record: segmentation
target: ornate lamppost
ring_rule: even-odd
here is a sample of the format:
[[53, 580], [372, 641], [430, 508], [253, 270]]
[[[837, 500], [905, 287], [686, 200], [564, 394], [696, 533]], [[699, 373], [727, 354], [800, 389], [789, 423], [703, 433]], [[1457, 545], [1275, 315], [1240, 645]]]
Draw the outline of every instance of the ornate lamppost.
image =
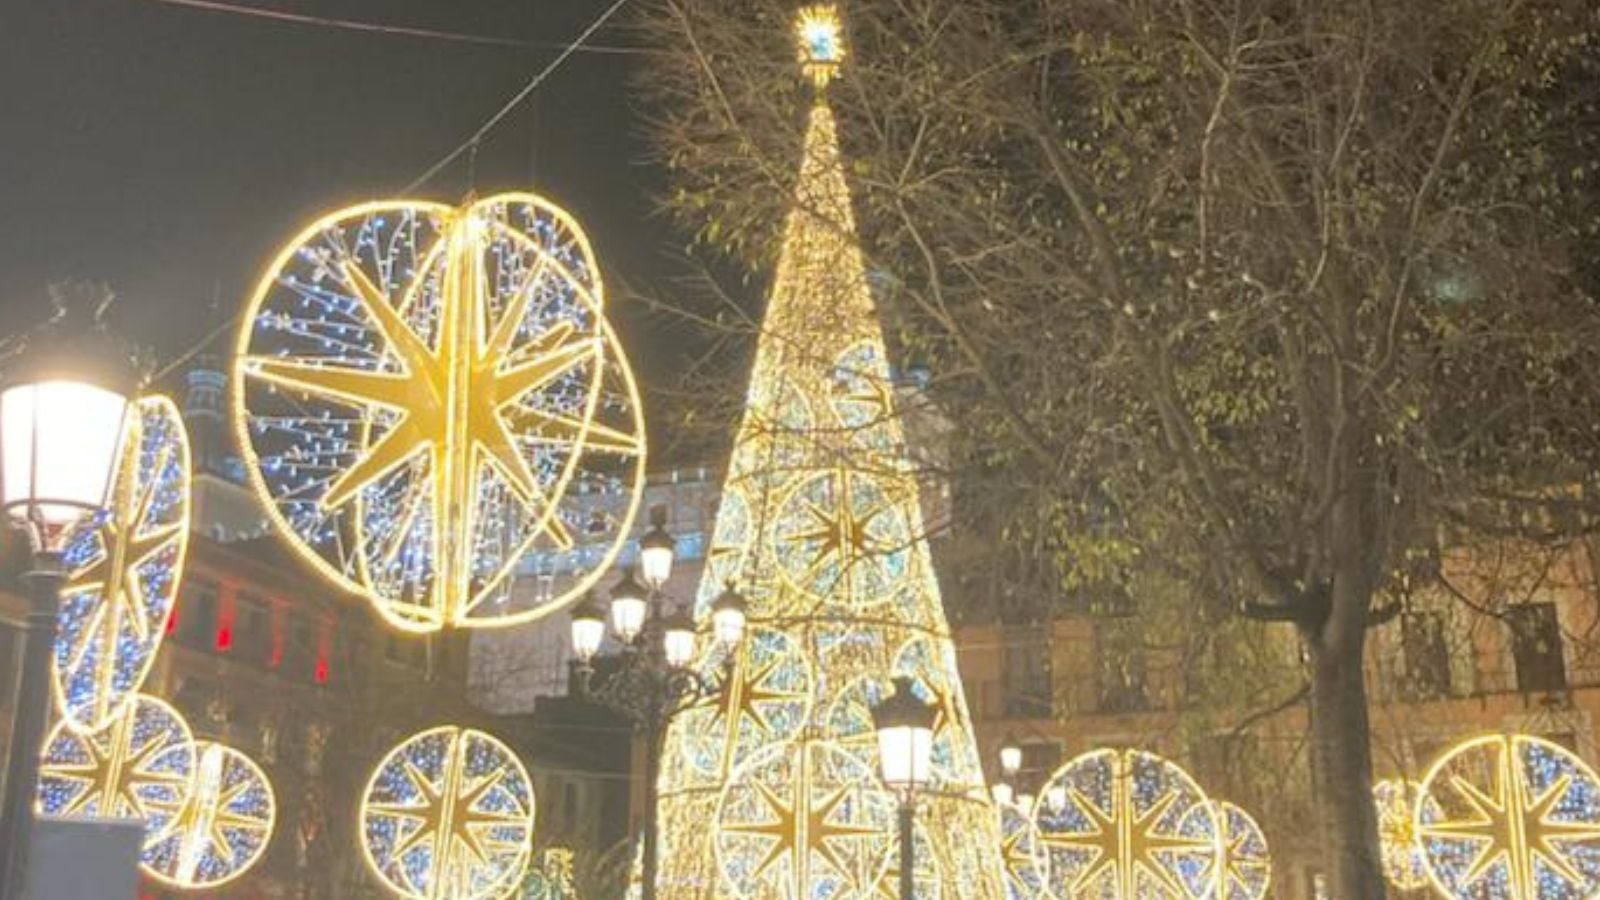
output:
[[[670, 575], [675, 553], [675, 542], [665, 529], [663, 508], [653, 513], [653, 527], [640, 542], [639, 571], [645, 583], [640, 585], [631, 568], [624, 571], [611, 592], [609, 610], [593, 594], [573, 612], [571, 623], [572, 644], [579, 663], [579, 695], [629, 718], [646, 745], [645, 814], [641, 842], [642, 896], [647, 900], [655, 899], [658, 866], [657, 785], [663, 738], [674, 716], [720, 691], [745, 631], [746, 603], [731, 585], [715, 600], [711, 612], [711, 634], [722, 655], [722, 673], [709, 678], [692, 668], [697, 655], [697, 636], [694, 620], [681, 609], [668, 612], [662, 590]], [[622, 646], [617, 666], [596, 684], [593, 662], [603, 645], [609, 623], [611, 632]]]
[[39, 755], [51, 704], [51, 662], [62, 588], [67, 575], [62, 553], [76, 528], [100, 515], [108, 505], [136, 376], [128, 359], [102, 332], [68, 335], [53, 330], [32, 335], [24, 348], [8, 362], [0, 393], [0, 503], [8, 521], [25, 532], [31, 556], [22, 578], [29, 598], [21, 679], [12, 716], [0, 842], [0, 896], [20, 896], [24, 886], [39, 773]]
[[931, 781], [931, 756], [933, 732], [937, 712], [936, 707], [916, 696], [912, 678], [901, 676], [893, 679], [894, 693], [873, 707], [872, 714], [878, 741], [882, 781], [899, 796], [898, 834], [900, 855], [899, 868], [900, 900], [912, 900], [915, 892], [914, 822], [917, 794]]
[[[1033, 805], [1039, 798], [1025, 788], [1019, 790], [1018, 783], [1023, 761], [1023, 751], [1012, 735], [1007, 735], [998, 750], [1001, 778], [990, 786], [991, 795], [996, 802], [1015, 806], [1031, 815]], [[1060, 810], [1066, 806], [1068, 799], [1065, 787], [1058, 784], [1047, 786], [1042, 799], [1049, 810]]]

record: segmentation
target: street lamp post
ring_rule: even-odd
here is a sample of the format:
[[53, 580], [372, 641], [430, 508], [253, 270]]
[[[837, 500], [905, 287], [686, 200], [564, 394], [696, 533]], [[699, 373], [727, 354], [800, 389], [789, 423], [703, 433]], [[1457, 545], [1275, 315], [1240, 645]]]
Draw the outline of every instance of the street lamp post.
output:
[[0, 838], [0, 896], [21, 897], [32, 836], [34, 799], [37, 792], [40, 752], [51, 703], [50, 674], [60, 596], [67, 573], [61, 556], [74, 529], [104, 511], [114, 480], [134, 380], [131, 367], [116, 364], [122, 356], [99, 340], [40, 333], [9, 363], [0, 395], [0, 503], [8, 520], [26, 533], [32, 558], [22, 576], [29, 599], [21, 677], [12, 716]]
[[900, 900], [913, 900], [915, 889], [914, 821], [917, 793], [931, 781], [932, 732], [937, 712], [933, 705], [916, 696], [912, 678], [901, 676], [894, 678], [894, 693], [873, 707], [872, 714], [878, 740], [882, 780], [900, 799], [898, 822], [900, 849], [899, 876]]
[[[671, 572], [675, 543], [665, 530], [662, 510], [653, 515], [654, 527], [641, 541], [640, 572], [646, 583], [642, 587], [628, 569], [613, 589], [609, 610], [592, 595], [573, 612], [571, 624], [573, 648], [580, 664], [580, 695], [632, 719], [646, 745], [645, 814], [641, 842], [643, 900], [656, 898], [658, 859], [656, 793], [663, 739], [668, 725], [677, 714], [721, 690], [744, 632], [746, 604], [730, 585], [711, 607], [712, 638], [723, 652], [723, 674], [710, 680], [693, 669], [698, 640], [693, 620], [681, 611], [666, 613], [661, 592]], [[613, 634], [623, 646], [619, 668], [598, 685], [593, 685], [594, 661], [604, 642], [608, 619]]]

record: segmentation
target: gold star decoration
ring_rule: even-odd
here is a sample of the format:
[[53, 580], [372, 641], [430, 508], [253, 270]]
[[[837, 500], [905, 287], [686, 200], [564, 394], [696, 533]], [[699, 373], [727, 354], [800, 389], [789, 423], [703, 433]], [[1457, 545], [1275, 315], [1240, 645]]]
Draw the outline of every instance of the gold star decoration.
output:
[[[1382, 780], [1374, 784], [1374, 802], [1377, 809], [1380, 844], [1385, 879], [1402, 891], [1421, 890], [1428, 882], [1415, 813], [1420, 784], [1409, 780], [1396, 778]], [[1437, 804], [1433, 802], [1431, 812], [1437, 819]]]
[[[415, 263], [366, 262], [359, 237], [353, 247], [327, 236], [347, 219], [310, 231], [301, 250], [319, 260], [310, 289], [301, 275], [269, 277], [256, 301], [291, 308], [281, 296], [286, 284], [298, 290], [292, 296], [334, 294], [340, 324], [281, 313], [242, 333], [235, 392], [244, 424], [275, 430], [263, 437], [242, 431], [254, 484], [270, 501], [276, 520], [321, 567], [370, 595], [392, 623], [410, 630], [513, 624], [533, 615], [478, 612], [528, 551], [566, 553], [578, 543], [563, 504], [589, 455], [609, 460], [587, 474], [629, 493], [608, 554], [545, 606], [553, 608], [590, 586], [619, 549], [637, 505], [645, 443], [637, 422], [637, 391], [603, 316], [603, 300], [586, 241], [566, 214], [530, 195], [502, 195], [458, 209], [404, 203], [345, 211], [367, 234], [384, 215], [412, 215], [433, 225], [407, 231], [417, 242]], [[351, 438], [314, 419], [298, 434], [279, 417], [247, 408], [268, 405], [256, 392], [261, 388], [345, 411], [358, 436]], [[363, 333], [359, 350], [330, 350], [326, 334]], [[507, 221], [509, 207], [533, 209], [543, 218], [525, 230]], [[352, 539], [360, 572], [325, 556]], [[581, 258], [555, 252], [550, 230], [560, 230]], [[303, 483], [270, 474], [284, 468], [304, 472]], [[602, 395], [602, 383], [614, 383], [621, 396]], [[609, 425], [605, 417], [631, 419], [630, 426]], [[293, 266], [301, 257], [290, 254], [278, 267]]]
[[1253, 817], [1242, 809], [1225, 801], [1212, 801], [1210, 805], [1217, 827], [1218, 854], [1216, 868], [1220, 880], [1218, 896], [1227, 900], [1260, 900], [1266, 895], [1271, 879], [1271, 867], [1264, 835]]
[[818, 477], [828, 481], [822, 489], [814, 482], [797, 491], [791, 501], [801, 519], [778, 537], [793, 558], [807, 557], [789, 569], [798, 586], [820, 596], [838, 596], [856, 604], [875, 602], [895, 579], [890, 557], [902, 552], [909, 542], [896, 504], [871, 475], [860, 473], [843, 464]]
[[152, 697], [136, 695], [131, 706], [103, 730], [86, 734], [75, 733], [59, 722], [48, 741], [41, 764], [38, 807], [45, 813], [65, 817], [123, 818], [140, 820], [157, 831], [165, 824], [168, 813], [191, 788], [194, 762], [193, 742], [187, 726], [173, 708]]
[[415, 900], [465, 900], [499, 896], [499, 891], [520, 879], [531, 854], [533, 812], [527, 774], [513, 753], [497, 740], [474, 730], [445, 727], [418, 734], [393, 750], [374, 772], [361, 809], [366, 857], [383, 880]]
[[1188, 854], [1211, 865], [1216, 846], [1214, 822], [1208, 834], [1189, 833], [1173, 825], [1189, 814], [1179, 804], [1193, 807], [1199, 791], [1190, 794], [1182, 785], [1164, 784], [1148, 799], [1140, 797], [1139, 767], [1151, 765], [1171, 766], [1166, 761], [1133, 751], [1098, 751], [1068, 763], [1066, 768], [1082, 764], [1106, 767], [1109, 784], [1104, 806], [1066, 778], [1067, 801], [1088, 828], [1061, 829], [1057, 823], [1068, 820], [1057, 814], [1037, 814], [1040, 846], [1086, 856], [1069, 870], [1064, 884], [1055, 885], [1068, 896], [1095, 896], [1107, 881], [1116, 897], [1144, 896], [1145, 885], [1153, 885], [1168, 898], [1198, 898], [1174, 869], [1175, 858]]
[[[68, 612], [75, 609], [74, 598], [94, 594], [83, 614], [84, 621], [60, 630], [58, 639], [66, 652], [54, 655], [56, 700], [69, 727], [82, 732], [100, 730], [126, 709], [152, 663], [179, 580], [188, 531], [188, 451], [183, 424], [175, 406], [166, 397], [148, 397], [136, 402], [123, 443], [109, 513], [95, 528], [96, 552], [70, 573], [63, 590]], [[144, 579], [148, 566], [165, 554], [171, 554], [165, 585], [157, 596], [147, 596]], [[159, 491], [175, 487], [169, 470], [176, 463], [176, 488], [183, 496], [163, 510], [155, 509]], [[156, 443], [152, 464], [143, 466], [147, 438]], [[78, 681], [86, 664], [92, 666], [88, 690]]]
[[[1424, 781], [1424, 795], [1436, 800], [1442, 813], [1419, 822], [1418, 831], [1434, 878], [1440, 882], [1440, 869], [1448, 853], [1449, 883], [1439, 885], [1448, 896], [1464, 896], [1487, 877], [1503, 880], [1517, 900], [1531, 900], [1540, 895], [1540, 872], [1554, 875], [1585, 894], [1600, 886], [1595, 877], [1578, 867], [1572, 854], [1579, 845], [1600, 849], [1600, 820], [1592, 802], [1577, 815], [1561, 807], [1580, 778], [1589, 793], [1598, 785], [1585, 765], [1557, 745], [1527, 736], [1495, 736], [1468, 742], [1442, 757]], [[1531, 779], [1525, 754], [1553, 757], [1566, 769], [1540, 786]], [[1470, 757], [1477, 765], [1455, 764]], [[1487, 785], [1475, 780], [1486, 774]], [[1453, 795], [1447, 802], [1446, 786]]]
[[[213, 742], [196, 742], [197, 762], [193, 788], [180, 804], [170, 806], [168, 822], [147, 842], [154, 847], [170, 842], [176, 850], [151, 854], [157, 861], [141, 863], [145, 872], [160, 881], [177, 887], [214, 889], [241, 876], [260, 859], [270, 841], [275, 821], [275, 800], [267, 777], [254, 762], [238, 751]], [[155, 805], [169, 806], [164, 800]]]
[[[858, 844], [863, 841], [882, 843], [885, 833], [883, 826], [865, 818], [863, 785], [846, 780], [820, 778], [817, 769], [826, 764], [822, 754], [838, 752], [819, 742], [803, 741], [793, 746], [777, 745], [774, 750], [794, 753], [787, 783], [776, 789], [768, 778], [757, 778], [748, 783], [761, 804], [762, 820], [725, 822], [719, 828], [726, 835], [751, 835], [769, 840], [764, 853], [754, 864], [747, 877], [758, 881], [781, 862], [785, 896], [809, 896], [818, 882], [828, 876], [839, 879], [854, 891], [875, 881], [865, 867], [876, 863], [876, 853], [861, 853]], [[826, 865], [826, 875], [814, 871], [817, 864]]]

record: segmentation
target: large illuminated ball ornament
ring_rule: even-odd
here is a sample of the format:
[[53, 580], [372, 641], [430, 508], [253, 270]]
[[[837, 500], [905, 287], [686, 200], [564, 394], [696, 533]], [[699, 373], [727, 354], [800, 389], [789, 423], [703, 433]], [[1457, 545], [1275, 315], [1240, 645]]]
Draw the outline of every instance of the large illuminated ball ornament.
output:
[[1136, 750], [1102, 749], [1088, 752], [1067, 762], [1057, 770], [1038, 795], [1065, 797], [1062, 804], [1036, 803], [1033, 812], [1039, 850], [1051, 896], [1065, 899], [1110, 897], [1194, 900], [1210, 897], [1215, 887], [1219, 824], [1205, 794], [1182, 768], [1158, 755]]
[[1452, 898], [1507, 898], [1513, 900], [1579, 900], [1600, 895], [1600, 780], [1581, 759], [1556, 743], [1526, 734], [1486, 735], [1460, 743], [1435, 762], [1423, 780], [1416, 822], [1430, 881], [1442, 895]]
[[[263, 856], [272, 836], [277, 806], [269, 779], [256, 763], [240, 751], [214, 742], [198, 741], [190, 752], [196, 755], [194, 784], [186, 799], [171, 814], [165, 827], [148, 838], [141, 859], [141, 870], [159, 882], [181, 889], [213, 889], [234, 880], [254, 866]], [[165, 752], [180, 752], [176, 747]]]
[[1244, 810], [1226, 801], [1212, 800], [1209, 805], [1218, 827], [1217, 854], [1217, 887], [1216, 900], [1262, 900], [1267, 894], [1271, 880], [1271, 865], [1269, 849], [1263, 832], [1256, 820]]
[[1038, 856], [1038, 834], [1029, 815], [1013, 803], [997, 803], [1000, 820], [1002, 843], [1002, 859], [1005, 869], [1006, 900], [1040, 900], [1050, 895], [1046, 891], [1043, 869]]
[[[550, 615], [581, 596], [612, 564], [631, 528], [643, 487], [645, 444], [638, 392], [626, 358], [607, 320], [599, 267], [582, 230], [566, 212], [533, 194], [501, 194], [460, 208], [398, 199], [352, 207], [327, 215], [292, 239], [272, 264], [251, 301], [239, 338], [232, 387], [237, 427], [251, 483], [277, 529], [302, 556], [339, 587], [369, 600], [388, 622], [413, 632], [512, 625]], [[517, 565], [530, 556], [548, 559], [557, 578], [549, 591], [512, 595]]]
[[870, 896], [882, 885], [890, 862], [895, 824], [896, 801], [881, 785], [877, 772], [848, 750], [828, 741], [803, 739], [774, 743], [752, 756], [730, 776], [719, 801], [715, 824], [715, 848], [722, 872], [722, 885], [736, 898], [806, 898], [810, 900], [842, 900]]
[[534, 796], [527, 772], [515, 754], [496, 738], [471, 729], [448, 726], [422, 732], [397, 745], [377, 766], [363, 796], [360, 814], [363, 853], [372, 869], [393, 893], [409, 900], [475, 900], [502, 897], [522, 881], [530, 859], [535, 810]]
[[179, 713], [160, 699], [137, 694], [122, 714], [100, 732], [80, 733], [59, 722], [47, 739], [41, 761], [37, 806], [43, 814], [70, 818], [139, 820], [144, 823], [146, 836], [159, 834], [169, 827], [191, 790], [196, 760], [191, 731]]
[[[1416, 826], [1420, 784], [1406, 779], [1396, 778], [1378, 781], [1373, 786], [1374, 803], [1377, 815], [1384, 876], [1389, 883], [1401, 891], [1414, 891], [1426, 888], [1428, 881], [1427, 870]], [[1436, 802], [1429, 798], [1429, 818], [1437, 820], [1441, 816]]]
[[69, 576], [63, 590], [53, 657], [54, 699], [68, 728], [85, 733], [102, 730], [125, 711], [147, 677], [173, 609], [188, 541], [190, 456], [184, 423], [177, 408], [166, 397], [150, 396], [130, 406], [109, 507], [83, 525], [69, 538], [63, 557]]

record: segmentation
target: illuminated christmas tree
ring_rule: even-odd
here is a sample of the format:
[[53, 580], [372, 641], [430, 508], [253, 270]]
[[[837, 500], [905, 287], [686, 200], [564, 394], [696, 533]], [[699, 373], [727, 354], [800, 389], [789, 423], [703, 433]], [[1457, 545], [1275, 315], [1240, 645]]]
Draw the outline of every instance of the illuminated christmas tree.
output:
[[[733, 581], [750, 603], [749, 629], [718, 695], [679, 716], [666, 735], [660, 781], [660, 897], [839, 898], [894, 896], [898, 875], [893, 798], [880, 785], [870, 706], [888, 692], [891, 677], [908, 674], [939, 711], [934, 748], [935, 781], [918, 813], [916, 882], [920, 896], [970, 899], [1002, 896], [999, 823], [987, 794], [919, 507], [917, 475], [905, 445], [882, 335], [856, 235], [831, 109], [824, 93], [844, 56], [837, 17], [830, 6], [803, 9], [797, 28], [800, 63], [816, 86], [798, 181], [741, 423], [723, 491], [696, 612], [707, 629], [712, 601]], [[722, 668], [718, 649], [703, 661], [709, 676]]]

